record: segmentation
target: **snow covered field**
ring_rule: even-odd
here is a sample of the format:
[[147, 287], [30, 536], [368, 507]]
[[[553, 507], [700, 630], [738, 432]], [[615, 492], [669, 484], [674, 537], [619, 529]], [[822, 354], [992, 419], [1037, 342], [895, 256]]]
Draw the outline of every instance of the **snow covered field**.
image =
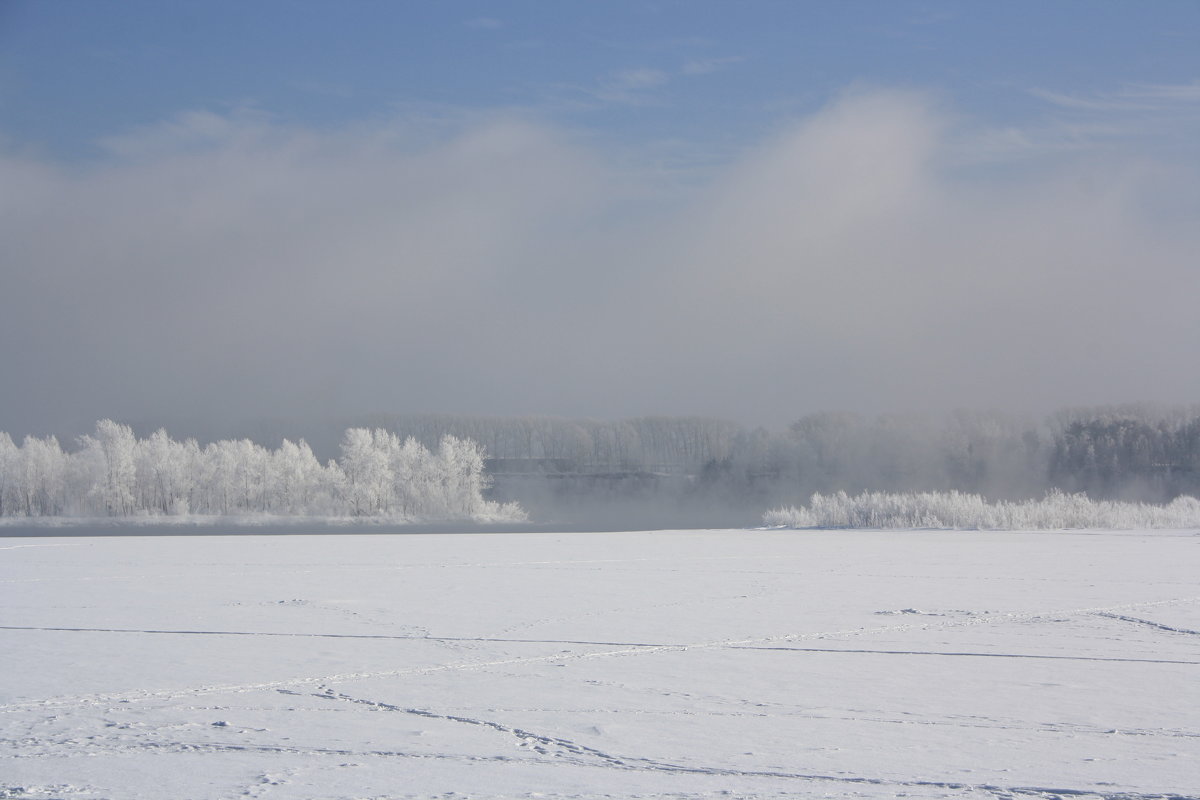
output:
[[913, 532], [772, 530], [577, 534], [214, 536], [0, 539], [0, 797], [187, 798], [562, 797], [1200, 797], [1200, 532]]

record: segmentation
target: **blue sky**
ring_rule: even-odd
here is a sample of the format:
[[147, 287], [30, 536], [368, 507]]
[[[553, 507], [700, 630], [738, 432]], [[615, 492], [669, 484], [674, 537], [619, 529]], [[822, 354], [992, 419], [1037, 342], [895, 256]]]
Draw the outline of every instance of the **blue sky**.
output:
[[0, 4], [0, 234], [1, 334], [0, 373], [12, 377], [0, 408], [0, 431], [89, 430], [94, 419], [318, 417], [395, 411], [611, 417], [700, 413], [778, 427], [814, 410], [896, 411], [962, 407], [1030, 409], [1137, 401], [1195, 403], [1199, 400], [1200, 282], [1200, 2], [774, 2], [540, 3], [7, 0]]
[[781, 123], [817, 109], [851, 85], [914, 87], [939, 91], [956, 109], [990, 123], [1033, 124], [1066, 110], [1070, 99], [1100, 104], [1133, 87], [1197, 85], [1200, 3], [1157, 2], [708, 2], [592, 3], [342, 2], [190, 0], [6, 2], [0, 12], [0, 88], [5, 134], [16, 143], [67, 159], [95, 156], [95, 141], [190, 110], [258, 109], [289, 123], [324, 126], [403, 113], [517, 109], [637, 146], [685, 141], [714, 157], [756, 141]]

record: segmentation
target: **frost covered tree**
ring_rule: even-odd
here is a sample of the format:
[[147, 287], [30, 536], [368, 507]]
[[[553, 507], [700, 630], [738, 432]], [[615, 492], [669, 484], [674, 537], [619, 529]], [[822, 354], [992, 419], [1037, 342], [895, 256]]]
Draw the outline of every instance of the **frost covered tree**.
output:
[[18, 507], [24, 516], [54, 516], [63, 514], [67, 505], [66, 484], [67, 460], [56, 437], [50, 436], [42, 439], [26, 436], [15, 464], [18, 498]]
[[12, 516], [19, 512], [21, 491], [18, 479], [18, 466], [20, 462], [21, 452], [7, 432], [0, 432], [0, 516]]
[[272, 493], [268, 503], [269, 509], [276, 513], [289, 515], [305, 513], [315, 509], [329, 509], [328, 492], [323, 485], [326, 480], [325, 471], [306, 442], [301, 439], [297, 444], [285, 439], [280, 448], [271, 455], [270, 469]]
[[138, 442], [135, 461], [139, 508], [155, 513], [182, 515], [189, 513], [195, 501], [196, 483], [198, 477], [200, 453], [198, 445], [194, 439], [178, 442], [172, 440], [165, 430], [159, 429], [147, 439]]
[[130, 427], [105, 419], [96, 424], [95, 435], [81, 437], [83, 458], [91, 475], [88, 497], [105, 514], [111, 516], [122, 516], [132, 514], [137, 506], [135, 493], [137, 442]]
[[389, 509], [391, 502], [393, 474], [388, 459], [391, 435], [381, 429], [375, 431], [359, 428], [353, 428], [346, 431], [341, 447], [342, 455], [340, 462], [346, 481], [346, 494], [351, 515], [360, 516], [381, 513]]
[[438, 455], [446, 491], [446, 508], [462, 508], [473, 514], [479, 510], [477, 506], [482, 502], [482, 494], [486, 486], [482, 452], [473, 441], [447, 436], [441, 442]]
[[403, 440], [385, 429], [350, 429], [344, 434], [341, 460], [322, 465], [306, 442], [286, 440], [274, 451], [247, 439], [225, 439], [201, 447], [194, 439], [175, 441], [162, 429], [139, 441], [129, 426], [102, 419], [92, 434], [79, 437], [77, 451], [65, 454], [54, 437], [26, 438], [19, 448], [8, 435], [0, 432], [0, 517], [86, 516], [249, 515], [383, 517], [394, 520], [485, 518], [521, 519], [524, 513], [515, 505], [501, 506], [485, 499], [484, 451], [473, 441], [446, 436], [435, 455], [413, 438]]
[[411, 436], [403, 442], [394, 434], [382, 429], [353, 428], [346, 431], [341, 447], [342, 455], [339, 464], [345, 477], [345, 496], [351, 515], [395, 514], [432, 518], [476, 515], [485, 510], [484, 491], [487, 487], [482, 449], [473, 441], [452, 436], [444, 436], [435, 455]]

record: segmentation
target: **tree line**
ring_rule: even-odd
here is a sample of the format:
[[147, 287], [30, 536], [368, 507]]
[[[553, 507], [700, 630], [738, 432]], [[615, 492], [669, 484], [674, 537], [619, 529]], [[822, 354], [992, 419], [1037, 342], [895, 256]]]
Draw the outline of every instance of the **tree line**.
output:
[[91, 434], [79, 437], [74, 451], [64, 451], [56, 437], [26, 437], [19, 447], [7, 433], [0, 433], [0, 517], [247, 515], [370, 517], [402, 520], [521, 519], [525, 516], [516, 504], [500, 505], [483, 497], [488, 485], [481, 448], [473, 441], [445, 435], [434, 449], [384, 430], [350, 429], [343, 434], [340, 458], [321, 463], [305, 441], [285, 441], [274, 451], [247, 439], [222, 440], [202, 446], [194, 439], [174, 440], [162, 429], [140, 440], [129, 426], [102, 419]]
[[693, 417], [646, 417], [607, 421], [538, 417], [479, 417], [455, 415], [382, 415], [366, 419], [372, 427], [380, 427], [432, 446], [445, 434], [475, 440], [495, 459], [556, 462], [544, 467], [590, 474], [640, 471], [693, 476], [697, 488], [735, 498], [748, 495], [849, 491], [962, 491], [1002, 499], [1035, 498], [1054, 488], [1101, 498], [1165, 501], [1179, 495], [1200, 493], [1200, 407], [1123, 406], [1065, 408], [1043, 418], [994, 411], [960, 410], [944, 414], [898, 414], [864, 415], [836, 412], [813, 413], [799, 418], [782, 432], [742, 426], [728, 420]]
[[[1043, 418], [995, 411], [962, 410], [941, 414], [858, 414], [826, 411], [802, 416], [781, 432], [747, 427], [725, 420], [694, 417], [648, 417], [611, 421], [422, 415], [373, 418], [380, 425], [430, 443], [448, 432], [484, 443], [497, 471], [508, 461], [545, 462], [525, 469], [544, 472], [543, 493], [537, 496], [537, 481], [525, 474], [518, 485], [497, 473], [497, 488], [516, 487], [507, 495], [552, 510], [555, 501], [567, 506], [589, 497], [615, 503], [612, 475], [646, 476], [621, 485], [644, 506], [655, 502], [673, 508], [750, 510], [806, 502], [813, 493], [912, 492], [958, 492], [1011, 501], [1041, 498], [1049, 491], [1082, 492], [1094, 499], [1164, 503], [1182, 495], [1200, 495], [1200, 407], [1124, 406], [1065, 408]], [[575, 472], [570, 481], [552, 472]], [[547, 503], [545, 491], [557, 492]]]
[[[27, 437], [20, 447], [0, 433], [0, 515], [265, 514], [458, 518], [498, 513], [496, 502], [516, 501], [543, 522], [617, 514], [621, 507], [670, 522], [672, 514], [736, 524], [769, 508], [807, 503], [812, 494], [880, 492], [959, 492], [1007, 501], [1039, 498], [1052, 489], [1102, 499], [1166, 502], [1181, 495], [1200, 495], [1200, 407], [1116, 406], [1064, 409], [1042, 419], [991, 411], [866, 415], [832, 412], [808, 414], [781, 431], [746, 427], [727, 420], [662, 416], [614, 420], [446, 415], [379, 415], [332, 423], [259, 425], [254, 436], [227, 437], [203, 446], [194, 439], [174, 440], [161, 429], [139, 440], [128, 426], [103, 421], [68, 454], [54, 437]], [[308, 430], [314, 447], [294, 434]], [[273, 451], [258, 442], [283, 440]]]
[[1050, 491], [1081, 492], [1094, 499], [1164, 503], [1183, 495], [1200, 495], [1200, 407], [1180, 408], [1131, 405], [1064, 409], [1042, 420], [999, 412], [959, 411], [944, 415], [883, 415], [872, 417], [835, 413], [811, 414], [796, 421], [782, 434], [751, 432], [741, 437], [726, 460], [704, 466], [700, 482], [708, 481], [714, 491], [757, 493], [770, 503], [801, 503], [814, 493], [849, 492], [959, 492], [985, 496], [994, 500], [1038, 499]]

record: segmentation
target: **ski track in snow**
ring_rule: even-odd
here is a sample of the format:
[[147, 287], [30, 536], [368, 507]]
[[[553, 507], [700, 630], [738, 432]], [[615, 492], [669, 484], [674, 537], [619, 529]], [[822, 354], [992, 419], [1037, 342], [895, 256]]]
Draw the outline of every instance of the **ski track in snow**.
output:
[[60, 632], [151, 634], [191, 636], [229, 636], [350, 639], [464, 643], [558, 644], [639, 648], [668, 648], [674, 646], [669, 644], [583, 640], [483, 637], [454, 637], [423, 635], [381, 634], [363, 634], [211, 630], [183, 630], [120, 628], [28, 626], [0, 625], [0, 630], [14, 630]]
[[762, 637], [660, 645], [623, 645], [615, 649], [581, 653], [561, 652], [550, 655], [452, 663], [402, 669], [299, 677], [263, 682], [205, 686], [148, 691], [144, 690], [58, 697], [0, 705], [0, 713], [46, 708], [165, 699], [219, 693], [234, 693], [364, 680], [496, 667], [632, 656], [703, 649], [733, 648], [777, 642], [786, 642], [973, 626], [1130, 611], [1200, 601], [1200, 595], [1107, 606], [1024, 612], [999, 612], [944, 621], [854, 628], [834, 631], [791, 633]]
[[546, 735], [488, 720], [433, 712], [425, 709], [407, 708], [385, 702], [355, 697], [327, 688], [311, 695], [323, 699], [353, 703], [375, 709], [487, 728], [514, 737], [520, 746], [541, 755], [573, 762], [583, 766], [599, 766], [614, 769], [728, 777], [785, 779], [809, 782], [880, 786], [903, 788], [928, 788], [961, 791], [982, 791], [1000, 798], [1023, 797], [1094, 797], [1112, 800], [1196, 800], [1180, 794], [1150, 794], [1123, 792], [1097, 794], [1094, 790], [973, 784], [949, 781], [908, 780], [771, 770], [745, 770], [722, 767], [694, 766], [635, 756], [615, 755], [565, 738]]
[[1103, 662], [1193, 665], [1200, 665], [1200, 661], [1164, 659], [1090, 656], [1078, 656], [989, 652], [940, 651], [920, 650], [880, 650], [824, 648], [804, 648], [781, 646], [767, 646], [733, 645], [732, 649], [808, 653], [933, 656], [954, 657], [1032, 659]]
[[[0, 630], [62, 632], [148, 634], [194, 636], [229, 636], [417, 641], [440, 643], [552, 644], [654, 649], [658, 651], [722, 647], [739, 650], [840, 654], [895, 655], [919, 655], [953, 657], [1016, 658], [1083, 661], [1200, 665], [1200, 661], [1165, 659], [988, 652], [839, 648], [822, 648], [710, 643], [692, 645], [584, 640], [477, 637], [454, 637], [418, 635], [356, 634], [209, 630], [178, 630], [119, 628], [66, 627], [0, 625]], [[1196, 635], [1200, 632], [1174, 628], [1149, 621], [1096, 611], [1097, 616], [1144, 624], [1163, 631]], [[564, 658], [561, 654], [546, 660], [557, 661]], [[860, 629], [863, 634], [881, 629]], [[581, 654], [595, 656], [604, 654]]]
[[[882, 788], [900, 797], [904, 790], [930, 789], [956, 793], [977, 792], [997, 798], [1095, 798], [1099, 800], [1197, 800], [1196, 795], [1120, 791], [1108, 792], [1077, 788], [1032, 786], [1005, 786], [1000, 784], [892, 778], [772, 769], [746, 769], [691, 764], [613, 753], [558, 736], [553, 736], [486, 719], [404, 706], [355, 696], [318, 686], [319, 691], [306, 695], [321, 700], [354, 705], [373, 711], [401, 714], [485, 729], [513, 739], [526, 756], [449, 753], [390, 749], [365, 749], [268, 744], [142, 739], [130, 743], [65, 740], [55, 741], [26, 739], [19, 743], [27, 749], [57, 745], [75, 747], [74, 757], [88, 757], [104, 753], [118, 755], [192, 753], [255, 753], [323, 758], [391, 759], [538, 765], [564, 763], [579, 767], [683, 775], [781, 780], [808, 783]], [[261, 773], [240, 796], [261, 797], [270, 787], [282, 785], [305, 768], [297, 767]], [[0, 798], [31, 798], [41, 796], [21, 787], [0, 787]], [[678, 797], [722, 796], [729, 792], [695, 793], [682, 792]], [[35, 750], [15, 758], [41, 758], [46, 755]], [[546, 796], [578, 797], [582, 794]], [[944, 724], [934, 720], [924, 724]]]
[[1155, 629], [1167, 632], [1191, 635], [1200, 636], [1200, 631], [1183, 628], [1177, 628], [1149, 620], [1103, 611], [1094, 612], [1096, 616], [1138, 624], [1145, 625]]
[[[909, 794], [901, 790], [930, 789], [956, 794], [979, 793], [1003, 800], [1026, 797], [1059, 800], [1069, 797], [1084, 800], [1200, 800], [1200, 795], [1119, 791], [1107, 792], [1091, 789], [1033, 786], [1004, 786], [995, 784], [828, 774], [780, 770], [748, 770], [714, 766], [697, 766], [637, 757], [618, 756], [562, 738], [546, 736], [494, 722], [409, 709], [373, 701], [337, 696], [348, 702], [361, 703], [387, 711], [487, 728], [514, 737], [522, 748], [534, 752], [534, 757], [403, 751], [391, 749], [363, 750], [354, 749], [175, 741], [143, 743], [135, 747], [98, 749], [88, 755], [105, 752], [117, 755], [191, 753], [255, 753], [320, 758], [324, 757], [459, 762], [466, 764], [485, 763], [539, 765], [564, 763], [579, 767], [693, 776], [785, 780], [805, 784], [812, 783], [881, 788], [894, 797]], [[0, 800], [29, 800], [75, 794], [96, 795], [90, 789], [66, 786], [36, 788], [0, 786]], [[239, 796], [262, 797], [269, 788], [289, 783], [288, 778], [305, 770], [302, 766], [260, 773], [253, 784], [241, 792]], [[734, 793], [725, 790], [706, 792], [690, 792], [623, 795], [629, 797], [683, 798], [727, 797]], [[607, 793], [537, 794], [528, 796], [572, 798], [613, 797]], [[344, 763], [336, 766], [350, 767], [358, 764]], [[803, 791], [801, 784], [790, 791]]]

